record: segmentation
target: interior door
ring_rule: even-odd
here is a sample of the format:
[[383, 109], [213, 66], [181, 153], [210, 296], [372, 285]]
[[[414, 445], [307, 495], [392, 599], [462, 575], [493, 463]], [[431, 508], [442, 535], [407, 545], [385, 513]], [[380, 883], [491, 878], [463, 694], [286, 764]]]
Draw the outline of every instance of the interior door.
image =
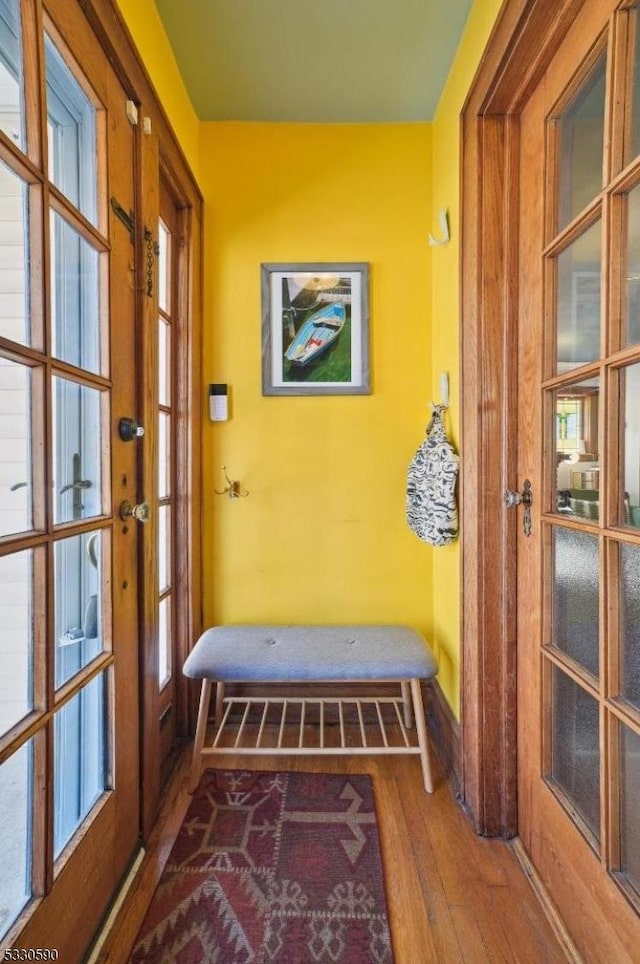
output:
[[[581, 954], [588, 961], [638, 961], [640, 942], [640, 508], [640, 13], [636, 5], [587, 0], [521, 117], [518, 474], [518, 697], [519, 827], [522, 841]], [[531, 506], [524, 483], [531, 482]]]
[[30, 0], [0, 0], [0, 79], [7, 108], [0, 116], [0, 284], [3, 308], [0, 320], [0, 617], [0, 847], [4, 858], [0, 882], [0, 941], [17, 947], [57, 949], [64, 960], [80, 961], [139, 843], [139, 818], [137, 540], [135, 519], [119, 517], [122, 502], [136, 503], [136, 443], [122, 441], [117, 431], [120, 417], [135, 415], [136, 377], [134, 250], [127, 220], [134, 207], [134, 136], [126, 114], [126, 95], [77, 4], [52, 0], [45, 9]]

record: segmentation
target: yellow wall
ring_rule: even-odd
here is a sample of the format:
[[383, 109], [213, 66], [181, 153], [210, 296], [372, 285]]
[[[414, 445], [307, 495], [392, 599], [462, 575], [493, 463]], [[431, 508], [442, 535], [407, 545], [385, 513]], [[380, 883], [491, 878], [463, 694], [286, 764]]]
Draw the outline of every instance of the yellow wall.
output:
[[[450, 428], [455, 442], [459, 440], [459, 200], [460, 112], [502, 0], [475, 0], [432, 125], [312, 126], [200, 123], [193, 110], [153, 0], [119, 0], [119, 5], [169, 117], [206, 198], [204, 382], [227, 381], [232, 385], [234, 414], [228, 425], [204, 426], [204, 620], [396, 620], [417, 625], [429, 633], [440, 661], [440, 683], [455, 713], [459, 715], [460, 641], [460, 545], [432, 550], [420, 543], [403, 524], [405, 466], [423, 435], [428, 400], [438, 392], [440, 371], [449, 371], [451, 382]], [[260, 261], [364, 260], [372, 266], [372, 343], [373, 395], [362, 398], [262, 398], [260, 386]], [[214, 497], [222, 462], [252, 490], [248, 500], [233, 502]], [[427, 231], [438, 231], [437, 212], [447, 207], [453, 236], [448, 246], [428, 249], [425, 242]]]
[[[439, 373], [444, 370], [450, 372], [451, 402], [448, 424], [455, 442], [459, 440], [460, 305], [459, 300], [460, 226], [460, 117], [464, 102], [503, 0], [475, 0], [469, 15], [468, 21], [434, 119], [432, 134], [433, 144], [432, 202], [435, 215], [443, 207], [448, 209], [452, 239], [448, 245], [433, 249], [432, 276], [432, 301], [433, 335], [431, 347], [434, 385], [439, 385]], [[460, 655], [460, 550], [457, 542], [449, 546], [437, 549], [434, 559], [433, 580], [433, 640], [440, 664], [439, 681], [455, 713], [459, 717]]]
[[[204, 382], [229, 382], [232, 394], [232, 418], [226, 423], [204, 423], [204, 623], [243, 621], [323, 621], [402, 622], [430, 632], [432, 553], [404, 524], [406, 465], [423, 436], [430, 390], [430, 257], [426, 239], [430, 217], [430, 125], [308, 125], [203, 123], [201, 133], [201, 181], [206, 204]], [[371, 348], [373, 393], [369, 396], [263, 397], [261, 393], [260, 263], [365, 260], [371, 271]], [[251, 492], [247, 499], [232, 500], [212, 494], [221, 484], [221, 464]]]
[[194, 175], [198, 178], [199, 166], [199, 136], [201, 124], [192, 105], [159, 14], [153, 0], [117, 0], [119, 9], [136, 45], [161, 102]]

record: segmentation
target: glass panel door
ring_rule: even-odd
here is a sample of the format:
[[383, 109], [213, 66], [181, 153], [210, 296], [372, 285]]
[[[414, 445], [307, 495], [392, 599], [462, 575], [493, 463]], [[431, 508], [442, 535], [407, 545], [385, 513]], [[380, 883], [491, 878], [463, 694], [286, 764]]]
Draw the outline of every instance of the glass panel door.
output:
[[[0, 939], [25, 947], [59, 947], [68, 960], [80, 960], [137, 845], [139, 819], [137, 587], [136, 533], [123, 526], [114, 508], [136, 488], [136, 451], [111, 437], [114, 418], [136, 413], [134, 294], [130, 237], [116, 218], [108, 220], [108, 193], [113, 191], [127, 209], [133, 208], [133, 135], [124, 110], [126, 96], [78, 5], [51, 0], [44, 15], [35, 0], [0, 0], [0, 129], [9, 136], [0, 165], [0, 847]], [[45, 60], [24, 56], [21, 16], [28, 18], [31, 38], [40, 24]], [[116, 372], [109, 370], [113, 344], [121, 351]]]
[[639, 9], [605, 2], [590, 6], [553, 60], [524, 120], [523, 138], [535, 137], [540, 147], [538, 178], [546, 186], [528, 225], [525, 198], [521, 204], [522, 258], [530, 259], [522, 269], [524, 315], [519, 328], [528, 412], [521, 411], [523, 439], [520, 461], [524, 478], [541, 479], [533, 534], [519, 534], [519, 561], [526, 559], [532, 579], [519, 602], [519, 624], [524, 627], [519, 672], [534, 679], [537, 692], [528, 704], [520, 681], [521, 713], [527, 706], [533, 719], [520, 724], [527, 770], [522, 782], [524, 834], [553, 898], [578, 935], [590, 909], [617, 907], [621, 919], [639, 928], [629, 909], [640, 915], [640, 764], [640, 635], [637, 628], [640, 557], [640, 282], [640, 157], [636, 130], [638, 77], [638, 55]]

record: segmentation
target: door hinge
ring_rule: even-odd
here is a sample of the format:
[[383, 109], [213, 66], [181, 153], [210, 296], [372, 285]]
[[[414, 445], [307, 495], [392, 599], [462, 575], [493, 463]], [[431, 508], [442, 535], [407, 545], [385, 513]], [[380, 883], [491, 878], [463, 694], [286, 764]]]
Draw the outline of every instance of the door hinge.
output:
[[134, 244], [135, 234], [135, 226], [134, 213], [131, 209], [128, 213], [115, 197], [111, 197], [110, 201], [111, 207], [115, 215], [125, 226], [129, 232], [131, 244]]
[[144, 234], [146, 249], [146, 268], [145, 273], [146, 293], [148, 297], [153, 297], [156, 269], [156, 259], [160, 253], [160, 247], [158, 243], [154, 241], [153, 235], [150, 230], [145, 228]]

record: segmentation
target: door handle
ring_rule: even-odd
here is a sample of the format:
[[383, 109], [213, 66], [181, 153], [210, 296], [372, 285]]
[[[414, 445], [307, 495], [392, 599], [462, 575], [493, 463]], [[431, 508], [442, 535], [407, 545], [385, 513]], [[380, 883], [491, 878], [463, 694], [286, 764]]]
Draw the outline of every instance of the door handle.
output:
[[141, 523], [145, 524], [149, 521], [151, 514], [151, 508], [149, 502], [142, 502], [135, 505], [128, 501], [123, 501], [120, 506], [119, 511], [120, 518], [124, 521], [132, 518]]
[[77, 480], [64, 486], [59, 490], [59, 494], [63, 494], [70, 490], [82, 490], [91, 488], [93, 483], [89, 480]]
[[523, 528], [525, 536], [529, 537], [532, 532], [531, 507], [533, 499], [531, 483], [528, 478], [524, 483], [522, 493], [506, 488], [504, 495], [504, 503], [507, 508], [514, 508], [521, 504], [524, 506], [523, 523]]

